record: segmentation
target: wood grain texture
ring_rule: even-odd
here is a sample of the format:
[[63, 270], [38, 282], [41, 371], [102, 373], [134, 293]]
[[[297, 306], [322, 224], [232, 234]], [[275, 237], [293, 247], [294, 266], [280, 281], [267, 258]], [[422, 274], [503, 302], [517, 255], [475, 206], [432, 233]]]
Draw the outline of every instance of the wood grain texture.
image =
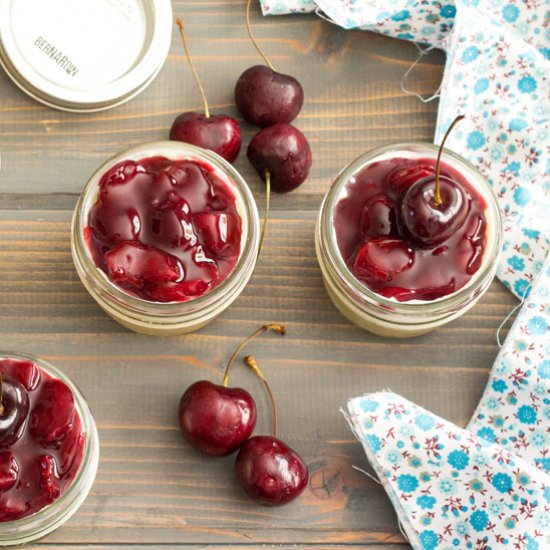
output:
[[[251, 282], [233, 306], [207, 328], [186, 337], [158, 338], [132, 334], [109, 319], [85, 292], [72, 266], [69, 244], [70, 215], [78, 194], [91, 172], [110, 155], [138, 143], [165, 138], [174, 115], [201, 106], [175, 32], [168, 64], [148, 90], [126, 105], [101, 114], [79, 115], [57, 112], [33, 103], [0, 74], [0, 294], [2, 347], [43, 356], [67, 372], [83, 390], [94, 411], [102, 442], [99, 474], [91, 494], [80, 510], [64, 527], [34, 547], [46, 550], [185, 548], [274, 548], [394, 550], [408, 548], [399, 531], [393, 510], [381, 487], [351, 466], [367, 468], [366, 459], [338, 410], [351, 396], [387, 387], [464, 426], [480, 397], [496, 352], [495, 331], [515, 301], [496, 281], [479, 305], [458, 321], [428, 336], [396, 343], [354, 328], [337, 312], [324, 292], [313, 246], [313, 227], [322, 196], [339, 170], [362, 151], [393, 141], [432, 139], [437, 103], [422, 103], [400, 89], [400, 80], [418, 53], [413, 45], [367, 33], [346, 32], [314, 16], [261, 19], [257, 8], [253, 18], [256, 34], [278, 68], [301, 78], [307, 98], [297, 124], [310, 138], [315, 158], [311, 178], [294, 194], [274, 197], [271, 219], [260, 263]], [[232, 459], [204, 460], [183, 443], [176, 425], [175, 410], [183, 389], [198, 378], [220, 379], [224, 362], [240, 339], [266, 320], [287, 323], [287, 337], [268, 336], [250, 346], [271, 381], [278, 400], [284, 439], [304, 456], [311, 469], [311, 483], [300, 501], [281, 509], [258, 508], [243, 499], [232, 478]], [[173, 9], [185, 19], [191, 47], [214, 111], [234, 112], [232, 97], [234, 82], [244, 68], [260, 61], [244, 34], [244, 0], [175, 0]], [[441, 76], [443, 56], [437, 53], [417, 66], [406, 86], [426, 96], [436, 91]], [[234, 370], [233, 381], [255, 393], [259, 409], [258, 432], [270, 429], [270, 408], [261, 386], [244, 368]], [[248, 180], [260, 204], [264, 203], [261, 186], [242, 154], [236, 165]], [[245, 146], [254, 129], [243, 124]]]

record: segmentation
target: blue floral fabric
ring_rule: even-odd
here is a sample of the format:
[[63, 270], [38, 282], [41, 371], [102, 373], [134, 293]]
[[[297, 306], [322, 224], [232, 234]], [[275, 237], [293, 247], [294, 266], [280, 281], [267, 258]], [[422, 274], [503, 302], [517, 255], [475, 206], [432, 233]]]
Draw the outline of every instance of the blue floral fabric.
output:
[[495, 550], [499, 549], [546, 550], [550, 547], [550, 477], [529, 462], [509, 452], [502, 447], [442, 419], [399, 396], [390, 392], [380, 392], [353, 399], [347, 404], [353, 429], [362, 443], [368, 458], [392, 502], [405, 532], [413, 548], [420, 550]]
[[545, 264], [529, 297], [515, 321], [510, 333], [495, 362], [487, 387], [468, 428], [472, 433], [493, 443], [497, 443], [509, 451], [518, 455], [550, 474], [550, 256]]
[[466, 118], [449, 138], [448, 147], [471, 161], [488, 179], [496, 192], [503, 216], [505, 235], [503, 253], [499, 265], [498, 276], [513, 293], [522, 298], [540, 270], [550, 247], [550, 94], [550, 2], [546, 0], [261, 0], [264, 14], [272, 14], [319, 10], [342, 27], [369, 30], [446, 49], [448, 55], [442, 86], [435, 141], [439, 142], [443, 134], [458, 113], [467, 114]]

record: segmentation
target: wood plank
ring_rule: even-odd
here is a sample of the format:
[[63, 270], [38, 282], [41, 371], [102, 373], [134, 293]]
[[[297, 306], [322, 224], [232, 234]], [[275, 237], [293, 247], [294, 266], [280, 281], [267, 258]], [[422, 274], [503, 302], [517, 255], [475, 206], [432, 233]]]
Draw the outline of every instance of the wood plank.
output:
[[[72, 267], [68, 240], [70, 211], [7, 211], [0, 212], [0, 307], [0, 330], [10, 347], [46, 357], [71, 375], [87, 395], [98, 421], [102, 446], [101, 468], [91, 495], [77, 515], [47, 541], [70, 543], [229, 543], [375, 544], [402, 542], [392, 509], [380, 486], [351, 467], [367, 467], [363, 454], [338, 410], [351, 396], [388, 387], [464, 426], [480, 396], [497, 349], [494, 331], [515, 301], [497, 282], [478, 306], [461, 319], [434, 334], [396, 344], [353, 327], [337, 313], [324, 292], [313, 250], [314, 212], [274, 211], [258, 270], [241, 297], [221, 318], [196, 334], [166, 339], [131, 334], [106, 317], [83, 289]], [[262, 322], [273, 320], [289, 323], [286, 339], [271, 336], [250, 346], [269, 376], [280, 407], [283, 438], [306, 458], [313, 478], [303, 497], [291, 506], [276, 510], [259, 508], [244, 501], [232, 479], [232, 459], [206, 460], [182, 443], [174, 415], [180, 395], [187, 385], [200, 378], [220, 379], [225, 360], [239, 340]], [[269, 430], [271, 419], [268, 403], [260, 385], [244, 368], [236, 368], [231, 381], [249, 388], [256, 396], [259, 412], [258, 431]]]

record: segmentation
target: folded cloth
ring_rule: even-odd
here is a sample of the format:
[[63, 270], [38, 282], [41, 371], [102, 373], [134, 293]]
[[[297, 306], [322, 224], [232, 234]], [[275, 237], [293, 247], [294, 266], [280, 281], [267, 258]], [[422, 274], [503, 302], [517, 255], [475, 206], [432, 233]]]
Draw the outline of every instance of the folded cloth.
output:
[[455, 549], [494, 550], [504, 548], [528, 550], [544, 550], [550, 548], [550, 477], [527, 461], [510, 453], [502, 447], [442, 419], [398, 395], [388, 392], [380, 392], [349, 400], [348, 407], [352, 429], [362, 443], [368, 459], [389, 496], [397, 513], [400, 522], [413, 548], [420, 550], [448, 550]]
[[500, 352], [493, 367], [485, 392], [468, 427], [470, 431], [478, 436], [498, 444], [540, 468], [550, 474], [550, 256], [544, 266], [528, 299], [520, 311]]
[[447, 0], [314, 0], [261, 0], [263, 12], [267, 14], [320, 10], [336, 23], [346, 28], [361, 28], [443, 48], [447, 51], [447, 60], [440, 92], [441, 97], [434, 141], [439, 141], [453, 119], [460, 113], [468, 116], [450, 137], [446, 145], [472, 162], [488, 179], [496, 192], [503, 216], [505, 233], [503, 251], [497, 275], [518, 297], [522, 297], [540, 270], [550, 247], [550, 109], [550, 9], [548, 0]]

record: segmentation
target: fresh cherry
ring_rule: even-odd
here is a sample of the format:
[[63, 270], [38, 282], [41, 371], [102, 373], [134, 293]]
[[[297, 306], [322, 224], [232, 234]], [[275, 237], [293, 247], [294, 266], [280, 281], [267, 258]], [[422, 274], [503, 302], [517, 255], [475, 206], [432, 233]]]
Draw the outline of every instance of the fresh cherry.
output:
[[414, 250], [403, 240], [391, 237], [380, 237], [368, 237], [359, 248], [353, 261], [353, 270], [357, 277], [367, 283], [373, 283], [388, 282], [392, 280], [394, 276], [409, 268], [413, 265], [415, 256]]
[[266, 65], [256, 65], [245, 70], [238, 79], [235, 89], [235, 99], [237, 107], [242, 115], [249, 123], [263, 128], [278, 123], [288, 123], [295, 119], [302, 107], [304, 98], [303, 88], [296, 78], [278, 72]]
[[22, 431], [29, 412], [29, 400], [27, 391], [22, 384], [12, 379], [4, 378], [0, 375], [0, 449], [6, 449], [18, 441], [21, 436]]
[[182, 396], [179, 406], [179, 420], [181, 430], [186, 440], [195, 448], [205, 454], [212, 456], [225, 456], [235, 451], [245, 440], [249, 438], [255, 426], [256, 418], [256, 407], [252, 396], [245, 390], [241, 388], [229, 388], [203, 380], [191, 385]]
[[434, 177], [429, 177], [413, 184], [405, 194], [400, 205], [400, 220], [408, 238], [419, 247], [436, 245], [446, 240], [458, 229], [463, 225], [469, 210], [470, 199], [462, 185], [446, 176], [439, 177], [440, 200], [436, 201], [436, 181]]
[[276, 506], [287, 504], [299, 496], [307, 486], [308, 480], [308, 469], [302, 458], [292, 449], [276, 437], [266, 436], [256, 436], [246, 441], [241, 447], [235, 461], [235, 472], [238, 482], [247, 496], [254, 501], [265, 505]]
[[170, 140], [186, 142], [213, 151], [231, 163], [236, 159], [240, 151], [242, 138], [241, 129], [236, 119], [225, 115], [207, 115], [195, 112], [185, 112], [176, 117], [170, 131]]
[[235, 359], [242, 349], [254, 338], [260, 334], [269, 331], [284, 334], [286, 329], [281, 325], [268, 324], [261, 327], [244, 340], [237, 348], [231, 357], [226, 367], [222, 385], [216, 385], [208, 381], [199, 381], [191, 385], [182, 396], [179, 406], [178, 415], [180, 428], [185, 439], [194, 447], [202, 453], [212, 456], [225, 456], [231, 454], [249, 438], [255, 426], [256, 418], [256, 406], [252, 397], [244, 388], [227, 388], [229, 371]]
[[296, 128], [288, 124], [279, 123], [261, 130], [253, 137], [248, 147], [247, 157], [260, 176], [265, 180], [268, 172], [271, 180], [271, 187], [275, 192], [284, 193], [291, 191], [303, 183], [308, 176], [312, 161], [312, 153], [306, 137]]
[[449, 177], [440, 176], [441, 162], [441, 157], [446, 140], [454, 127], [465, 115], [460, 115], [451, 123], [439, 147], [436, 164], [435, 176], [429, 175], [417, 181], [410, 186], [401, 200], [400, 209], [400, 223], [407, 238], [419, 247], [428, 247], [439, 244], [446, 240], [464, 224], [469, 211], [471, 199], [462, 185], [458, 182]]
[[175, 119], [170, 130], [170, 139], [189, 143], [215, 152], [229, 162], [233, 162], [237, 157], [240, 151], [242, 138], [240, 126], [235, 118], [224, 115], [211, 115], [205, 93], [189, 52], [186, 39], [182, 20], [177, 17], [177, 22], [187, 59], [201, 95], [204, 106], [204, 114], [195, 112], [184, 112]]
[[280, 123], [289, 123], [297, 116], [302, 107], [304, 98], [303, 88], [296, 78], [277, 72], [257, 42], [252, 32], [250, 21], [250, 12], [251, 0], [248, 0], [246, 8], [246, 28], [252, 43], [264, 61], [265, 65], [257, 65], [249, 68], [243, 72], [236, 83], [235, 92], [235, 99], [237, 107], [245, 119], [252, 124], [261, 127], [265, 127]]
[[277, 437], [278, 429], [278, 416], [274, 396], [268, 382], [253, 356], [246, 356], [244, 361], [263, 382], [270, 399], [273, 410], [273, 436], [256, 436], [248, 440], [241, 446], [235, 462], [235, 473], [237, 481], [247, 496], [254, 501], [264, 505], [277, 506], [287, 504], [299, 496], [307, 485], [309, 476], [307, 466], [300, 456]]

